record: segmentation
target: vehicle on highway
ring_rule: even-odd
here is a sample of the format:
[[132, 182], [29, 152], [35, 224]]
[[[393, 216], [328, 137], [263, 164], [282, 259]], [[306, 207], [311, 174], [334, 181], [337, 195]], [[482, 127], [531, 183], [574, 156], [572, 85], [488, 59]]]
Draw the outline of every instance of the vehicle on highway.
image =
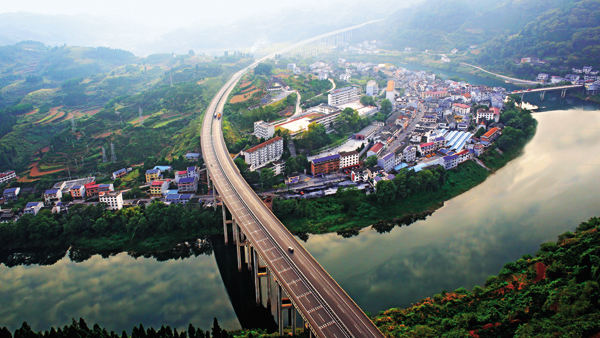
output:
[[295, 252], [293, 251], [295, 250], [291, 247], [288, 247], [288, 251], [291, 253]]

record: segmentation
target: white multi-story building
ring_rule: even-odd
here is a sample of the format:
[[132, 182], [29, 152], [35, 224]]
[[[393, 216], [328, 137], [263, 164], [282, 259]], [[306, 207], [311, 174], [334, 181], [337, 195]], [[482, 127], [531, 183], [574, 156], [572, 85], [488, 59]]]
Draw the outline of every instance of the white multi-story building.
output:
[[290, 70], [294, 70], [295, 67], [296, 69], [296, 64], [294, 63], [288, 63], [287, 65], [287, 69]]
[[112, 192], [104, 194], [99, 197], [101, 203], [106, 203], [107, 207], [107, 209], [112, 210], [119, 210], [123, 208], [123, 203], [122, 192], [120, 191], [114, 191], [116, 192]]
[[359, 165], [359, 153], [356, 151], [351, 151], [349, 152], [341, 152], [339, 153], [340, 157], [340, 169], [342, 169]]
[[254, 147], [245, 151], [244, 150], [245, 162], [250, 165], [250, 170], [254, 170], [267, 164], [270, 162], [275, 161], [280, 159], [283, 153], [283, 138], [278, 136], [273, 138]]
[[44, 205], [43, 202], [28, 202], [23, 210], [23, 212], [26, 214], [30, 214], [37, 215], [37, 214]]
[[268, 139], [272, 137], [275, 133], [275, 129], [273, 125], [267, 123], [261, 120], [261, 121], [254, 122], [254, 135], [258, 138]]
[[387, 87], [386, 90], [386, 99], [390, 100], [390, 102], [395, 103], [395, 93], [396, 93], [394, 89], [395, 83], [394, 81], [388, 81]]
[[344, 87], [346, 88], [337, 89], [328, 94], [328, 104], [332, 106], [336, 106], [341, 105], [348, 102], [355, 101], [359, 99], [357, 87]]
[[416, 147], [414, 146], [408, 146], [403, 150], [402, 155], [403, 153], [403, 161], [407, 163], [412, 162], [414, 162], [416, 158]]
[[394, 153], [390, 152], [378, 158], [378, 165], [382, 168], [387, 172], [391, 171], [394, 168], [395, 164], [395, 157]]
[[6, 172], [0, 173], [0, 185], [10, 181], [16, 178], [16, 176], [15, 171], [8, 171]]
[[489, 120], [493, 120], [498, 123], [500, 116], [500, 110], [497, 108], [493, 107], [488, 110], [480, 109], [477, 110], [477, 121], [481, 121], [481, 119]]
[[328, 73], [324, 72], [319, 72], [318, 77], [319, 80], [327, 80], [328, 76]]
[[373, 80], [369, 81], [368, 82], [366, 88], [366, 93], [364, 93], [368, 96], [374, 97], [378, 95], [379, 90], [377, 82]]

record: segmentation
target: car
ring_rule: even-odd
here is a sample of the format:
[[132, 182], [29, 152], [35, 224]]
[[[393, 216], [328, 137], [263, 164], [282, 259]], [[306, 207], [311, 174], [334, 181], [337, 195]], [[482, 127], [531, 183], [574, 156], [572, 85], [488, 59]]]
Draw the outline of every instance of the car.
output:
[[289, 248], [288, 246], [288, 250], [290, 253], [294, 253], [294, 249], [290, 246]]

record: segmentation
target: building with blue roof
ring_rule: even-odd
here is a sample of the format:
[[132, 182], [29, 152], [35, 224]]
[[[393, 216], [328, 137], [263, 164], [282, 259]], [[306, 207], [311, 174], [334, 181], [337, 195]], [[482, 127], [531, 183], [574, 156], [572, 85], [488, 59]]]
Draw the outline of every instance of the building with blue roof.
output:
[[37, 214], [43, 206], [44, 205], [43, 202], [39, 201], [37, 202], [31, 202], [27, 203], [23, 211], [24, 211], [25, 214], [30, 214], [37, 215]]
[[9, 188], [4, 190], [3, 192], [3, 196], [6, 202], [7, 201], [14, 201], [18, 199], [18, 196], [20, 192], [20, 187], [15, 187], [17, 188]]
[[50, 204], [54, 202], [58, 202], [61, 200], [62, 196], [62, 191], [59, 189], [53, 189], [49, 190], [44, 191], [44, 201], [46, 204]]
[[179, 192], [196, 192], [198, 188], [198, 182], [197, 177], [187, 177], [185, 178], [180, 178], [178, 184], [177, 182]]
[[392, 151], [378, 158], [378, 160], [377, 164], [387, 172], [391, 171], [394, 167], [395, 161], [395, 155]]
[[450, 155], [442, 158], [443, 162], [443, 165], [446, 170], [449, 170], [457, 167], [459, 163], [459, 156], [455, 155]]
[[124, 168], [122, 168], [112, 173], [112, 179], [115, 180], [118, 178], [122, 178], [123, 177], [127, 174], [127, 170]]
[[334, 154], [320, 158], [316, 158], [311, 161], [311, 171], [313, 176], [321, 175], [340, 170], [340, 154]]

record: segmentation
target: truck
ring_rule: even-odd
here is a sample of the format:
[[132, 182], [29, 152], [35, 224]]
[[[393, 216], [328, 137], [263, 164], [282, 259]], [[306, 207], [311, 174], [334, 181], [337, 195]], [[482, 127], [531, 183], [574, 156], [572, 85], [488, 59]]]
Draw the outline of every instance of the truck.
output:
[[220, 113], [217, 115], [217, 119], [220, 119], [221, 118], [221, 114]]

